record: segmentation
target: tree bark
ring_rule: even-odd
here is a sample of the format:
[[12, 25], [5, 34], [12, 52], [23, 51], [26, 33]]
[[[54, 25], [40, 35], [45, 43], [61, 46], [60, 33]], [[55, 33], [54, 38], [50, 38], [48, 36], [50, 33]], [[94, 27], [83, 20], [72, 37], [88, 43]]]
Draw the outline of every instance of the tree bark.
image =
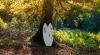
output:
[[44, 0], [43, 7], [43, 16], [41, 20], [39, 29], [35, 36], [32, 37], [31, 42], [36, 42], [40, 44], [45, 45], [43, 39], [43, 26], [45, 22], [48, 26], [49, 23], [52, 23], [52, 19], [53, 11], [53, 0]]

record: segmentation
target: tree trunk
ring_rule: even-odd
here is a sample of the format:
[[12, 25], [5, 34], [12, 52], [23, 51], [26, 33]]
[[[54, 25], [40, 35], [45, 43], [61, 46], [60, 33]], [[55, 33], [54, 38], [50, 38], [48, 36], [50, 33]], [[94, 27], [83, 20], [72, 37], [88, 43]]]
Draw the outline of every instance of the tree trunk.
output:
[[43, 39], [43, 26], [45, 22], [48, 26], [49, 23], [52, 23], [52, 19], [53, 11], [53, 0], [44, 0], [43, 9], [43, 16], [41, 20], [39, 29], [35, 36], [33, 36], [31, 40], [33, 41], [31, 42], [36, 42], [40, 44], [45, 45]]

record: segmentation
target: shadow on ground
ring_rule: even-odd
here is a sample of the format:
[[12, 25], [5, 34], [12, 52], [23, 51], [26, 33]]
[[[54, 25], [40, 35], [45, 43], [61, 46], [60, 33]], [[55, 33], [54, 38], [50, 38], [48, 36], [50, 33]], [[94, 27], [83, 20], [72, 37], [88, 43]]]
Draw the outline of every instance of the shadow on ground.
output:
[[90, 53], [85, 51], [81, 51], [81, 53], [79, 54], [76, 53], [79, 51], [76, 51], [69, 47], [65, 46], [59, 48], [55, 47], [57, 48], [51, 47], [45, 47], [35, 43], [34, 42], [33, 46], [23, 46], [19, 48], [9, 47], [1, 47], [0, 50], [0, 55], [100, 55], [100, 52], [96, 53], [97, 52], [93, 53]]

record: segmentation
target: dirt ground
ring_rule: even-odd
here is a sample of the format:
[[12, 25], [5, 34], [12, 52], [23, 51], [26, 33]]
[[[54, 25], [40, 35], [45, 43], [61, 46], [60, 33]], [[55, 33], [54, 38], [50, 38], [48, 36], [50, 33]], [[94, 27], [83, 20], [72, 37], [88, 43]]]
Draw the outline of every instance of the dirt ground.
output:
[[78, 52], [69, 47], [65, 46], [61, 47], [61, 48], [47, 47], [42, 46], [35, 44], [34, 45], [30, 47], [28, 46], [24, 46], [19, 48], [5, 47], [2, 48], [1, 46], [0, 51], [0, 55], [100, 55], [99, 53], [90, 53], [83, 51], [79, 52], [81, 53], [79, 54], [76, 53]]

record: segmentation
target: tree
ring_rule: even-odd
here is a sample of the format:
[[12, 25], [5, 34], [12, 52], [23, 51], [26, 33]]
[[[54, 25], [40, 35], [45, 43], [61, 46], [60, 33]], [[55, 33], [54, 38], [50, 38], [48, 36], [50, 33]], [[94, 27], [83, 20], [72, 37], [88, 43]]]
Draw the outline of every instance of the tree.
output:
[[[70, 1], [70, 0], [43, 0], [44, 2], [43, 2], [43, 14], [41, 19], [40, 26], [38, 31], [34, 37], [32, 37], [32, 39], [31, 38], [32, 42], [34, 41], [40, 43], [40, 44], [44, 44], [44, 41], [43, 41], [43, 35], [42, 32], [43, 30], [42, 29], [43, 29], [43, 26], [45, 22], [48, 25], [49, 23], [52, 23], [52, 20], [53, 20], [53, 15], [54, 14], [53, 11], [55, 11], [57, 15], [59, 15], [60, 16], [60, 14], [63, 14], [61, 16], [63, 16], [65, 12], [67, 14], [68, 17], [69, 15], [75, 14], [75, 13], [73, 13], [75, 10], [78, 11], [78, 9], [79, 7], [78, 6], [80, 6], [81, 8], [83, 8], [83, 9], [88, 9], [89, 10], [90, 9], [90, 10], [93, 10], [93, 9], [91, 9], [91, 7], [93, 8], [94, 6], [93, 7], [89, 5], [88, 5], [88, 2], [86, 2], [87, 0], [72, 0]], [[89, 4], [92, 4], [92, 2], [90, 3]], [[55, 3], [53, 4], [54, 1]], [[71, 1], [73, 1], [72, 3]], [[65, 5], [66, 3], [67, 5]], [[79, 5], [77, 6], [77, 5]], [[55, 6], [57, 6], [55, 7]], [[65, 11], [63, 12], [63, 11]], [[55, 1], [56, 1], [56, 2]], [[83, 4], [84, 4], [84, 5]], [[55, 9], [55, 10], [54, 10]], [[61, 13], [60, 12], [61, 12]], [[60, 14], [59, 13], [60, 13]]]
[[45, 22], [48, 26], [49, 23], [52, 23], [52, 19], [53, 11], [53, 0], [44, 0], [43, 9], [43, 16], [41, 20], [39, 29], [35, 36], [33, 36], [31, 40], [33, 41], [31, 42], [35, 41], [36, 42], [44, 45], [43, 36], [43, 32], [42, 34], [43, 30], [42, 31], [43, 27], [43, 26]]

